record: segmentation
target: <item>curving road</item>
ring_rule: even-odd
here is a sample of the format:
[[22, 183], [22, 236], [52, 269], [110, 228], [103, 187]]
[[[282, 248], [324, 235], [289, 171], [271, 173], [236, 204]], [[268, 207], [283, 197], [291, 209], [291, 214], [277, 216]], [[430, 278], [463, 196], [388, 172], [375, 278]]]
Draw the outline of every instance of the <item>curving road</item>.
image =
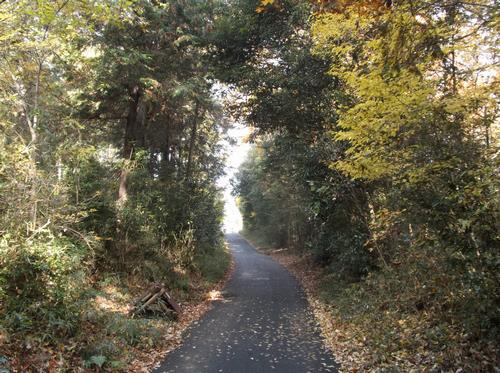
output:
[[196, 324], [187, 331], [183, 345], [169, 355], [167, 359], [154, 372], [158, 373], [162, 372], [182, 373], [186, 372], [199, 373], [225, 372], [230, 373], [254, 373], [277, 372], [287, 373], [302, 372], [337, 372], [336, 365], [322, 341], [306, 299], [298, 283], [286, 269], [269, 257], [259, 253], [237, 234], [231, 234], [226, 236], [235, 259], [235, 270], [223, 293], [223, 300], [214, 302], [214, 307]]

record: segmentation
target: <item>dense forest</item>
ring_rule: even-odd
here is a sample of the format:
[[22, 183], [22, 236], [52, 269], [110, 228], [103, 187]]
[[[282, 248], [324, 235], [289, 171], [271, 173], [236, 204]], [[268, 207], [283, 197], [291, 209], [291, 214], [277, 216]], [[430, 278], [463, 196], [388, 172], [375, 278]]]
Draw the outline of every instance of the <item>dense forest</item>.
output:
[[492, 371], [498, 364], [499, 285], [498, 64], [499, 21], [497, 0], [334, 0], [328, 1], [275, 0], [0, 0], [0, 371], [5, 366], [17, 371], [139, 370], [138, 361], [162, 347], [179, 323], [172, 317], [130, 317], [126, 306], [152, 283], [164, 283], [186, 310], [203, 300], [206, 292], [225, 276], [230, 261], [221, 230], [224, 205], [218, 180], [223, 176], [230, 122], [245, 122], [251, 129], [252, 150], [233, 182], [245, 225], [243, 234], [263, 245], [287, 249], [310, 260], [321, 270], [323, 298], [331, 305], [331, 318], [349, 334], [348, 343], [362, 344], [372, 352], [362, 363], [366, 369], [392, 367], [404, 360], [404, 369], [426, 367], [445, 370]]
[[[44, 368], [58, 354], [58, 369], [68, 369], [76, 363], [91, 368], [120, 368], [127, 365], [134, 356], [127, 347], [155, 345], [162, 337], [160, 331], [168, 324], [157, 327], [147, 320], [128, 318], [119, 311], [142, 288], [153, 282], [167, 283], [177, 300], [186, 302], [200, 295], [201, 288], [222, 277], [229, 261], [223, 247], [221, 228], [223, 205], [216, 181], [223, 172], [223, 155], [221, 141], [225, 138], [226, 126], [219, 103], [212, 94], [213, 74], [207, 65], [211, 7], [205, 2], [109, 1], [26, 1], [3, 1], [0, 5], [0, 96], [0, 346], [0, 355], [7, 355], [21, 371]], [[75, 355], [84, 360], [80, 364], [67, 357]]]
[[492, 371], [498, 363], [499, 280], [498, 75], [498, 4], [494, 1], [321, 1], [312, 7], [303, 2], [264, 1], [258, 11], [265, 14], [264, 18], [249, 17], [239, 21], [258, 34], [244, 40], [257, 40], [259, 47], [250, 61], [239, 64], [235, 81], [248, 97], [241, 113], [255, 129], [253, 138], [256, 144], [234, 183], [245, 223], [245, 235], [261, 245], [294, 249], [299, 255], [308, 257], [322, 269], [321, 295], [331, 307], [330, 317], [336, 322], [334, 341], [345, 339], [348, 348], [361, 345], [371, 353], [357, 357], [365, 371], [385, 367], [407, 371], [425, 367], [439, 370]]

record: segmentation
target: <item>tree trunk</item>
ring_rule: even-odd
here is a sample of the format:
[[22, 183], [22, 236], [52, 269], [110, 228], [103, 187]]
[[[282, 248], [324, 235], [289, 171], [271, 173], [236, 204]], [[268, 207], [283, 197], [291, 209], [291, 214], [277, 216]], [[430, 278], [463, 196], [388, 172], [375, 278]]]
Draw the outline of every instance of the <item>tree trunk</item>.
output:
[[198, 113], [199, 107], [197, 102], [195, 105], [194, 115], [191, 128], [191, 133], [189, 146], [188, 153], [188, 157], [186, 170], [185, 179], [186, 183], [189, 183], [191, 176], [192, 170], [192, 166], [194, 147], [196, 141], [198, 116]]
[[129, 109], [126, 122], [124, 139], [123, 150], [123, 156], [125, 163], [121, 171], [119, 180], [118, 203], [124, 203], [128, 198], [127, 180], [129, 172], [127, 162], [132, 159], [134, 151], [134, 146], [137, 134], [137, 120], [140, 95], [140, 91], [138, 86], [135, 86], [132, 90], [131, 94], [132, 98], [129, 105]]
[[170, 121], [170, 117], [167, 117], [165, 123], [165, 140], [162, 146], [160, 167], [159, 169], [160, 179], [166, 180], [170, 173], [171, 159], [171, 142], [170, 140], [171, 136]]
[[31, 166], [30, 164], [31, 200], [31, 213], [32, 229], [35, 230], [37, 225], [38, 203], [37, 188], [38, 184], [37, 179], [38, 175], [37, 164], [37, 156], [36, 151], [38, 139], [37, 132], [40, 88], [42, 69], [42, 62], [39, 62], [36, 76], [34, 97], [33, 100], [32, 117], [30, 120], [30, 113], [26, 109], [26, 117], [31, 139], [30, 140], [29, 155]]

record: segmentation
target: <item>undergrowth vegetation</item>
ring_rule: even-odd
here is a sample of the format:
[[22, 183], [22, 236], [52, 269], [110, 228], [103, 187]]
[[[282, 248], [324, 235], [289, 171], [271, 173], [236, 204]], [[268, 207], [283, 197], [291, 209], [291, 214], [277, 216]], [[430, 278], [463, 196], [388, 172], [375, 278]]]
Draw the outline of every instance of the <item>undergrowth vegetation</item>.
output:
[[359, 283], [351, 284], [339, 280], [337, 276], [328, 271], [324, 273], [324, 282], [320, 288], [322, 297], [331, 305], [331, 317], [339, 323], [335, 327], [344, 331], [345, 342], [360, 346], [368, 352], [364, 367], [397, 367], [401, 369], [417, 369], [424, 366], [447, 370], [462, 369], [474, 371], [490, 371], [497, 363], [498, 347], [496, 341], [498, 334], [496, 323], [497, 312], [494, 297], [497, 291], [494, 273], [483, 273], [477, 277], [473, 268], [466, 269], [459, 265], [450, 263], [446, 252], [437, 254], [432, 250], [424, 249], [417, 252], [406, 253], [406, 257], [395, 266], [371, 273]]

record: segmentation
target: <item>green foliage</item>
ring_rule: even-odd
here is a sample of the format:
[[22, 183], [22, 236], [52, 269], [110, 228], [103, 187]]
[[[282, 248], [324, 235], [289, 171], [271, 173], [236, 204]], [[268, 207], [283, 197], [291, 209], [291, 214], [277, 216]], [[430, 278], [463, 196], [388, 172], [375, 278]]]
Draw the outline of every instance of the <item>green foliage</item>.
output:
[[41, 326], [46, 326], [51, 329], [55, 336], [66, 336], [74, 332], [78, 325], [81, 313], [86, 301], [85, 297], [87, 270], [86, 261], [91, 253], [82, 246], [77, 245], [65, 238], [52, 236], [49, 232], [41, 232], [38, 237], [32, 237], [21, 243], [4, 237], [0, 242], [1, 263], [0, 280], [2, 287], [1, 297], [5, 313], [3, 317], [7, 327], [13, 331], [24, 331], [35, 330]]
[[[212, 94], [213, 79], [206, 63], [209, 37], [205, 19], [212, 17], [213, 6], [195, 1], [158, 3], [154, 1], [82, 1], [3, 2], [0, 7], [0, 82], [0, 320], [13, 344], [29, 339], [56, 349], [72, 339], [84, 338], [88, 321], [96, 328], [108, 321], [103, 316], [88, 320], [82, 316], [91, 313], [100, 295], [96, 288], [99, 281], [113, 274], [121, 286], [128, 281], [135, 283], [135, 291], [153, 282], [163, 282], [189, 300], [193, 292], [191, 284], [199, 271], [212, 281], [220, 277], [228, 262], [222, 248], [221, 222], [223, 206], [217, 180], [223, 173], [221, 142], [226, 136], [219, 106]], [[130, 347], [146, 341], [149, 347], [154, 346], [160, 335], [149, 327], [149, 321], [127, 323], [123, 316], [114, 336]], [[97, 350], [83, 353], [86, 366], [93, 368], [117, 368], [115, 359], [121, 353]], [[69, 346], [62, 354], [76, 354], [78, 349]], [[14, 348], [12, 354], [23, 353]]]
[[160, 332], [149, 324], [148, 320], [144, 319], [131, 319], [115, 318], [108, 324], [107, 331], [108, 334], [117, 336], [124, 341], [127, 345], [135, 346], [144, 340], [148, 340], [152, 345], [161, 338]]
[[102, 368], [102, 367], [107, 360], [106, 356], [102, 355], [94, 355], [90, 357], [90, 359], [85, 361], [85, 366], [88, 368], [92, 368], [93, 366], [97, 366], [98, 368]]
[[196, 267], [199, 269], [203, 277], [208, 281], [212, 283], [215, 283], [221, 280], [226, 273], [228, 267], [229, 268], [231, 258], [227, 250], [226, 251], [222, 245], [220, 245], [213, 252], [207, 253], [202, 254], [195, 258]]
[[[279, 136], [255, 147], [237, 175], [234, 191], [239, 196], [239, 204], [243, 215], [245, 232], [253, 237], [260, 236], [265, 244], [277, 247], [286, 247], [313, 254], [316, 261], [324, 265], [331, 265], [333, 270], [341, 277], [359, 279], [375, 264], [374, 255], [365, 249], [365, 244], [368, 237], [367, 216], [367, 203], [361, 183], [351, 182], [323, 164], [320, 157], [325, 154], [325, 146], [331, 146], [326, 138], [317, 148], [313, 145], [306, 145], [300, 140]], [[300, 149], [297, 157], [292, 153]]]
[[103, 341], [96, 342], [96, 344], [92, 346], [86, 347], [81, 353], [84, 360], [84, 364], [83, 365], [87, 368], [96, 368], [94, 367], [102, 368], [106, 363], [112, 368], [121, 368], [124, 363], [119, 360], [112, 360], [114, 357], [119, 356], [119, 348], [110, 340], [105, 340]]
[[[408, 368], [436, 364], [445, 370], [458, 366], [471, 370], [489, 370], [495, 363], [495, 340], [499, 330], [496, 324], [497, 313], [494, 299], [498, 296], [494, 273], [483, 264], [480, 270], [472, 257], [458, 259], [455, 253], [421, 244], [418, 250], [409, 251], [399, 254], [396, 266], [372, 273], [361, 283], [351, 285], [338, 281], [337, 277], [329, 276], [324, 280], [323, 297], [334, 306], [332, 315], [339, 323], [336, 327], [346, 332], [346, 343], [352, 345], [363, 339], [363, 344], [370, 352], [368, 361], [364, 361], [365, 367]], [[450, 262], [450, 256], [456, 260]]]
[[[373, 360], [360, 362], [361, 369], [396, 368], [404, 360], [417, 369], [434, 366], [444, 370], [466, 366], [471, 370], [492, 369], [495, 352], [497, 300], [499, 230], [498, 225], [498, 169], [494, 145], [498, 131], [498, 97], [494, 86], [498, 84], [496, 13], [493, 0], [467, 4], [453, 1], [400, 1], [320, 1], [320, 12], [294, 19], [298, 8], [286, 2], [262, 2], [251, 11], [241, 4], [234, 5], [242, 15], [236, 22], [245, 22], [246, 41], [235, 43], [246, 55], [230, 71], [236, 75], [222, 77], [236, 83], [248, 98], [234, 110], [256, 127], [252, 139], [256, 145], [233, 183], [244, 219], [245, 234], [263, 238], [268, 245], [291, 248], [303, 255], [311, 255], [325, 267], [325, 292], [331, 294], [335, 320], [341, 319], [345, 330], [352, 333], [351, 346], [366, 342]], [[444, 345], [451, 348], [449, 353], [437, 351]], [[252, 38], [254, 29], [262, 30], [258, 38]], [[418, 333], [414, 343], [408, 333]], [[277, 21], [286, 17], [286, 27]], [[426, 358], [418, 360], [415, 351]]]

